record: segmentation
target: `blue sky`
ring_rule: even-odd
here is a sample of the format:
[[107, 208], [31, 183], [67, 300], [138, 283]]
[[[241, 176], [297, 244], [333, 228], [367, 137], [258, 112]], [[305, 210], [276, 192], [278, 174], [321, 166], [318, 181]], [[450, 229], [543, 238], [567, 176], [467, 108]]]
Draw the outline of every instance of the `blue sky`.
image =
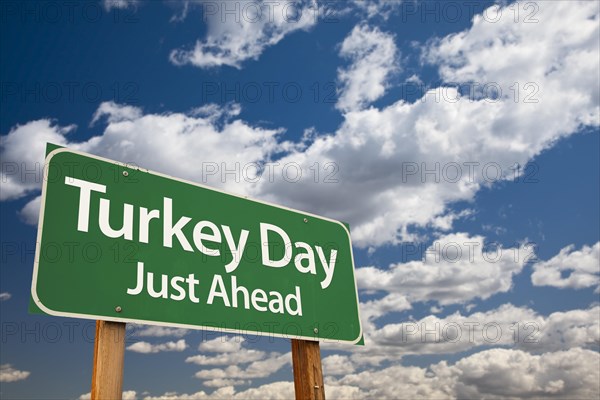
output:
[[[351, 223], [365, 347], [322, 345], [327, 398], [458, 398], [598, 397], [600, 380], [599, 151], [599, 10], [597, 2], [412, 2], [366, 0], [353, 2], [279, 2], [271, 11], [263, 2], [164, 2], [160, 1], [22, 2], [1, 2], [0, 134], [2, 155], [0, 306], [1, 313], [0, 394], [2, 398], [78, 398], [89, 393], [93, 347], [93, 322], [27, 314], [41, 185], [39, 173], [47, 141]], [[293, 395], [289, 342], [284, 339], [220, 337], [215, 333], [130, 326], [125, 363], [125, 398], [285, 398]], [[276, 165], [273, 179], [249, 180], [219, 172], [252, 163]], [[303, 171], [297, 182], [284, 174], [286, 164]], [[436, 333], [406, 335], [407, 329], [425, 327]], [[461, 326], [462, 337], [452, 341], [448, 329]], [[218, 174], [206, 174], [209, 164], [220, 167]], [[466, 327], [477, 326], [470, 337]]]

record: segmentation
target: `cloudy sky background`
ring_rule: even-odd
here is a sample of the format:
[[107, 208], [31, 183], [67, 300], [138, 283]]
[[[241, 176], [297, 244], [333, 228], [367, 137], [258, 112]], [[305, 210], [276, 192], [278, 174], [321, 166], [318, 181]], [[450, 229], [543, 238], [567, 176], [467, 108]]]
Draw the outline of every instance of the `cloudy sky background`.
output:
[[[0, 294], [2, 333], [0, 392], [3, 398], [76, 398], [89, 392], [93, 346], [93, 322], [27, 314], [45, 143], [50, 142], [347, 222], [351, 225], [366, 347], [321, 345], [327, 398], [595, 398], [600, 394], [599, 137], [600, 6], [596, 1], [478, 2], [362, 1], [350, 2], [180, 2], [105, 1], [78, 4], [2, 2], [1, 206], [2, 260]], [[129, 327], [124, 384], [126, 398], [282, 398], [294, 396], [288, 340], [232, 336], [167, 328]]]

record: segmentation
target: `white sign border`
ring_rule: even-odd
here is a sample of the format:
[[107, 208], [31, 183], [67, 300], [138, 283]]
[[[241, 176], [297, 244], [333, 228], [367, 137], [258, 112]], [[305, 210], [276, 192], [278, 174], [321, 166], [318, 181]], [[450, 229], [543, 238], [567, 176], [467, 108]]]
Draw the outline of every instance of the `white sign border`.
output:
[[133, 168], [129, 165], [124, 163], [72, 149], [61, 147], [50, 152], [46, 157], [44, 168], [48, 167], [52, 158], [59, 153], [67, 152], [113, 164], [133, 170], [139, 170], [157, 176], [228, 195], [297, 213], [314, 218], [339, 224], [347, 234], [351, 257], [352, 273], [355, 289], [359, 329], [359, 336], [354, 340], [329, 339], [307, 336], [289, 335], [271, 332], [269, 333], [253, 331], [248, 331], [225, 328], [219, 328], [208, 326], [192, 325], [135, 319], [129, 318], [111, 317], [99, 315], [72, 313], [52, 310], [44, 305], [40, 300], [37, 294], [37, 282], [45, 206], [47, 179], [43, 179], [40, 210], [39, 214], [38, 227], [31, 291], [32, 297], [35, 303], [41, 310], [50, 315], [55, 316], [98, 320], [129, 323], [137, 323], [169, 327], [222, 332], [236, 334], [250, 334], [259, 336], [278, 337], [288, 339], [297, 339], [315, 341], [322, 341], [326, 343], [342, 342], [352, 344], [356, 344], [363, 339], [363, 333], [358, 292], [356, 281], [354, 259], [350, 233], [344, 224], [335, 220], [279, 205], [235, 194], [211, 187], [138, 167]]

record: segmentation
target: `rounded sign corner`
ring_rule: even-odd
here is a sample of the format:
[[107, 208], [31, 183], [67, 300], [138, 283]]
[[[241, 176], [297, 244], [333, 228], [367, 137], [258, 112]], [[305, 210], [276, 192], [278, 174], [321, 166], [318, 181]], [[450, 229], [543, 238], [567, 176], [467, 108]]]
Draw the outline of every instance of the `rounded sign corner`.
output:
[[358, 320], [359, 322], [359, 326], [358, 335], [354, 340], [350, 341], [349, 340], [349, 344], [356, 345], [363, 340], [363, 333], [362, 324], [360, 318], [360, 316]]
[[338, 225], [342, 226], [343, 229], [347, 235], [349, 244], [350, 243], [352, 243], [351, 236], [350, 232], [347, 226], [343, 222], [336, 220], [331, 220], [337, 223]]
[[65, 152], [74, 152], [70, 149], [65, 147], [59, 147], [61, 148], [57, 148], [51, 151], [46, 155], [45, 160], [46, 164], [48, 164], [54, 156], [60, 153]]
[[49, 315], [56, 316], [62, 316], [63, 314], [59, 311], [52, 310], [42, 303], [37, 293], [37, 286], [36, 281], [34, 281], [34, 285], [32, 285], [31, 290], [31, 296], [36, 306], [45, 313]]

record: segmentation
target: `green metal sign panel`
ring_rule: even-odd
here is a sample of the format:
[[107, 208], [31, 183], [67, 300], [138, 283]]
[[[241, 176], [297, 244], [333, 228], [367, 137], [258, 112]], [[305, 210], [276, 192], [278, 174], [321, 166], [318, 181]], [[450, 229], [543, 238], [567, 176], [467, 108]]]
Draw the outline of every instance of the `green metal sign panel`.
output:
[[349, 230], [341, 222], [226, 193], [200, 185], [65, 148], [57, 148], [47, 155], [32, 287], [32, 299], [44, 313], [60, 316], [163, 325], [304, 339], [358, 343], [362, 335]]

